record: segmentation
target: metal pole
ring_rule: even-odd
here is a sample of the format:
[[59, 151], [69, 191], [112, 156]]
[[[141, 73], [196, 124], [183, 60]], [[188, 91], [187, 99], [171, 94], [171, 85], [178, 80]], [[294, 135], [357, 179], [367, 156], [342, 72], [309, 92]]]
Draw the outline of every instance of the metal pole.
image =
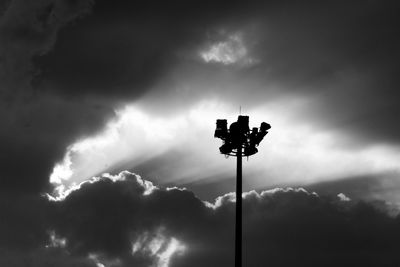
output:
[[235, 226], [236, 230], [235, 241], [235, 267], [241, 267], [242, 265], [242, 145], [240, 145], [237, 150], [237, 169], [236, 192], [236, 222]]

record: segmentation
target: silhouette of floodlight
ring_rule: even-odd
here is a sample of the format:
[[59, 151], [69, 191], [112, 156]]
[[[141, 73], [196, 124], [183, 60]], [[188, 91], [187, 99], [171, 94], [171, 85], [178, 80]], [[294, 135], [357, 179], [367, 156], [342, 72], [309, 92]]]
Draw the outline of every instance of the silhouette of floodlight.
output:
[[235, 267], [242, 267], [242, 157], [248, 157], [257, 153], [258, 151], [257, 147], [271, 128], [270, 124], [262, 121], [260, 128], [254, 127], [250, 132], [249, 123], [249, 117], [240, 115], [237, 121], [232, 123], [228, 131], [227, 120], [223, 119], [218, 119], [216, 122], [216, 128], [214, 136], [215, 138], [219, 138], [223, 141], [223, 145], [219, 149], [222, 155], [233, 156], [237, 157], [237, 168], [236, 191], [236, 217], [235, 232], [236, 230], [235, 239]]

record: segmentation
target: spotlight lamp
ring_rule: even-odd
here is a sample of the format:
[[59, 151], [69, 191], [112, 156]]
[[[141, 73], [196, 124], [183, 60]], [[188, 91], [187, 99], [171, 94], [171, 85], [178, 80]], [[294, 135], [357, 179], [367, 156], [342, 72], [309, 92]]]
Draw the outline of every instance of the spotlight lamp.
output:
[[238, 156], [238, 148], [243, 148], [242, 156], [250, 156], [255, 154], [259, 151], [257, 148], [271, 127], [268, 123], [262, 121], [260, 128], [254, 127], [250, 131], [249, 124], [249, 117], [240, 115], [237, 121], [232, 123], [228, 129], [227, 124], [227, 120], [223, 119], [218, 119], [216, 122], [216, 128], [214, 136], [215, 138], [219, 138], [223, 141], [223, 145], [219, 149], [222, 154], [229, 156]]

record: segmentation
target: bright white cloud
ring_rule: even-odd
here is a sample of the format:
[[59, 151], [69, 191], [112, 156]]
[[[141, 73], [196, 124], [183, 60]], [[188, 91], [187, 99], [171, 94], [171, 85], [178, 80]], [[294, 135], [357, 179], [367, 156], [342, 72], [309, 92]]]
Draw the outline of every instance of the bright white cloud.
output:
[[352, 200], [344, 194], [342, 193], [340, 193], [336, 196], [338, 197], [340, 201], [342, 201], [347, 202]]
[[138, 237], [132, 244], [132, 254], [135, 255], [140, 253], [148, 255], [156, 259], [156, 267], [169, 267], [172, 256], [176, 255], [180, 255], [185, 252], [186, 246], [182, 242], [177, 239], [173, 237], [169, 237], [165, 235], [165, 229], [161, 227], [153, 233], [145, 232]]
[[86, 179], [79, 183], [76, 182], [64, 181], [67, 185], [63, 184], [60, 179], [60, 183], [54, 182], [56, 186], [51, 194], [45, 194], [49, 201], [62, 201], [71, 193], [75, 191], [80, 189], [84, 184], [92, 184], [97, 182], [103, 179], [107, 179], [113, 182], [122, 181], [129, 179], [136, 179], [136, 182], [143, 187], [144, 190], [143, 195], [150, 195], [154, 190], [158, 189], [153, 183], [147, 180], [142, 179], [139, 175], [127, 171], [123, 171], [116, 175], [112, 175], [108, 173], [104, 173], [99, 177], [93, 177]]
[[121, 266], [121, 260], [119, 259], [107, 259], [106, 257], [102, 257], [99, 255], [95, 253], [90, 253], [88, 256], [89, 259], [93, 261], [96, 265], [98, 267], [114, 267]]
[[[172, 115], [150, 115], [140, 110], [134, 105], [117, 110], [118, 116], [108, 124], [104, 131], [96, 136], [78, 141], [67, 149], [64, 160], [55, 165], [50, 181], [57, 187], [56, 195], [62, 194], [113, 166], [128, 166], [133, 168], [158, 156], [162, 155], [163, 160], [146, 173], [146, 178], [160, 182], [195, 181], [202, 178], [234, 175], [235, 159], [226, 159], [217, 152], [222, 141], [212, 138], [216, 118], [227, 118], [230, 123], [237, 119], [237, 108], [229, 105], [219, 99], [198, 102], [184, 114]], [[307, 183], [349, 176], [377, 173], [399, 169], [400, 152], [396, 148], [383, 145], [368, 146], [361, 148], [348, 148], [337, 145], [343, 137], [334, 132], [323, 131], [307, 120], [299, 121], [292, 114], [298, 114], [304, 106], [308, 105], [307, 100], [297, 99], [283, 99], [267, 105], [254, 107], [248, 111], [251, 126], [257, 126], [263, 121], [269, 122], [273, 127], [260, 146], [258, 154], [244, 161], [245, 184], [252, 189], [282, 183]], [[172, 157], [179, 154], [179, 158]]]
[[208, 63], [211, 62], [221, 63], [227, 65], [233, 64], [239, 62], [250, 64], [254, 61], [248, 55], [248, 51], [246, 47], [240, 34], [233, 34], [228, 37], [225, 41], [221, 41], [213, 44], [208, 47], [203, 51], [200, 52], [200, 55], [203, 60]]
[[68, 188], [75, 187], [84, 181], [125, 160], [130, 160], [136, 164], [143, 162], [164, 152], [173, 145], [173, 141], [177, 132], [185, 123], [183, 118], [154, 118], [132, 107], [127, 107], [118, 111], [117, 118], [106, 126], [104, 131], [96, 136], [80, 140], [68, 147], [63, 160], [56, 164], [50, 177], [50, 182], [57, 186], [57, 190], [64, 192]]

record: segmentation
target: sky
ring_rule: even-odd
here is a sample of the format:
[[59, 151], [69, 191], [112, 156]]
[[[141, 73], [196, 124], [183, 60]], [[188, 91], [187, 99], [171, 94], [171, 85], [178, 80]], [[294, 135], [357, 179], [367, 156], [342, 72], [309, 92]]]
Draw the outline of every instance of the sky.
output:
[[234, 123], [239, 114], [249, 115], [251, 127], [258, 127], [264, 120], [273, 126], [259, 147], [259, 153], [243, 160], [244, 218], [244, 266], [290, 266], [294, 264], [301, 266], [353, 266], [364, 261], [372, 266], [398, 266], [400, 259], [396, 254], [396, 242], [399, 236], [400, 174], [399, 78], [400, 42], [398, 14], [400, 7], [397, 1], [195, 1], [174, 1], [36, 0], [0, 0], [0, 245], [0, 266], [83, 266], [111, 267], [123, 266], [232, 266], [235, 175], [235, 158], [226, 158], [218, 152], [221, 140], [214, 138], [215, 121], [222, 118]]

